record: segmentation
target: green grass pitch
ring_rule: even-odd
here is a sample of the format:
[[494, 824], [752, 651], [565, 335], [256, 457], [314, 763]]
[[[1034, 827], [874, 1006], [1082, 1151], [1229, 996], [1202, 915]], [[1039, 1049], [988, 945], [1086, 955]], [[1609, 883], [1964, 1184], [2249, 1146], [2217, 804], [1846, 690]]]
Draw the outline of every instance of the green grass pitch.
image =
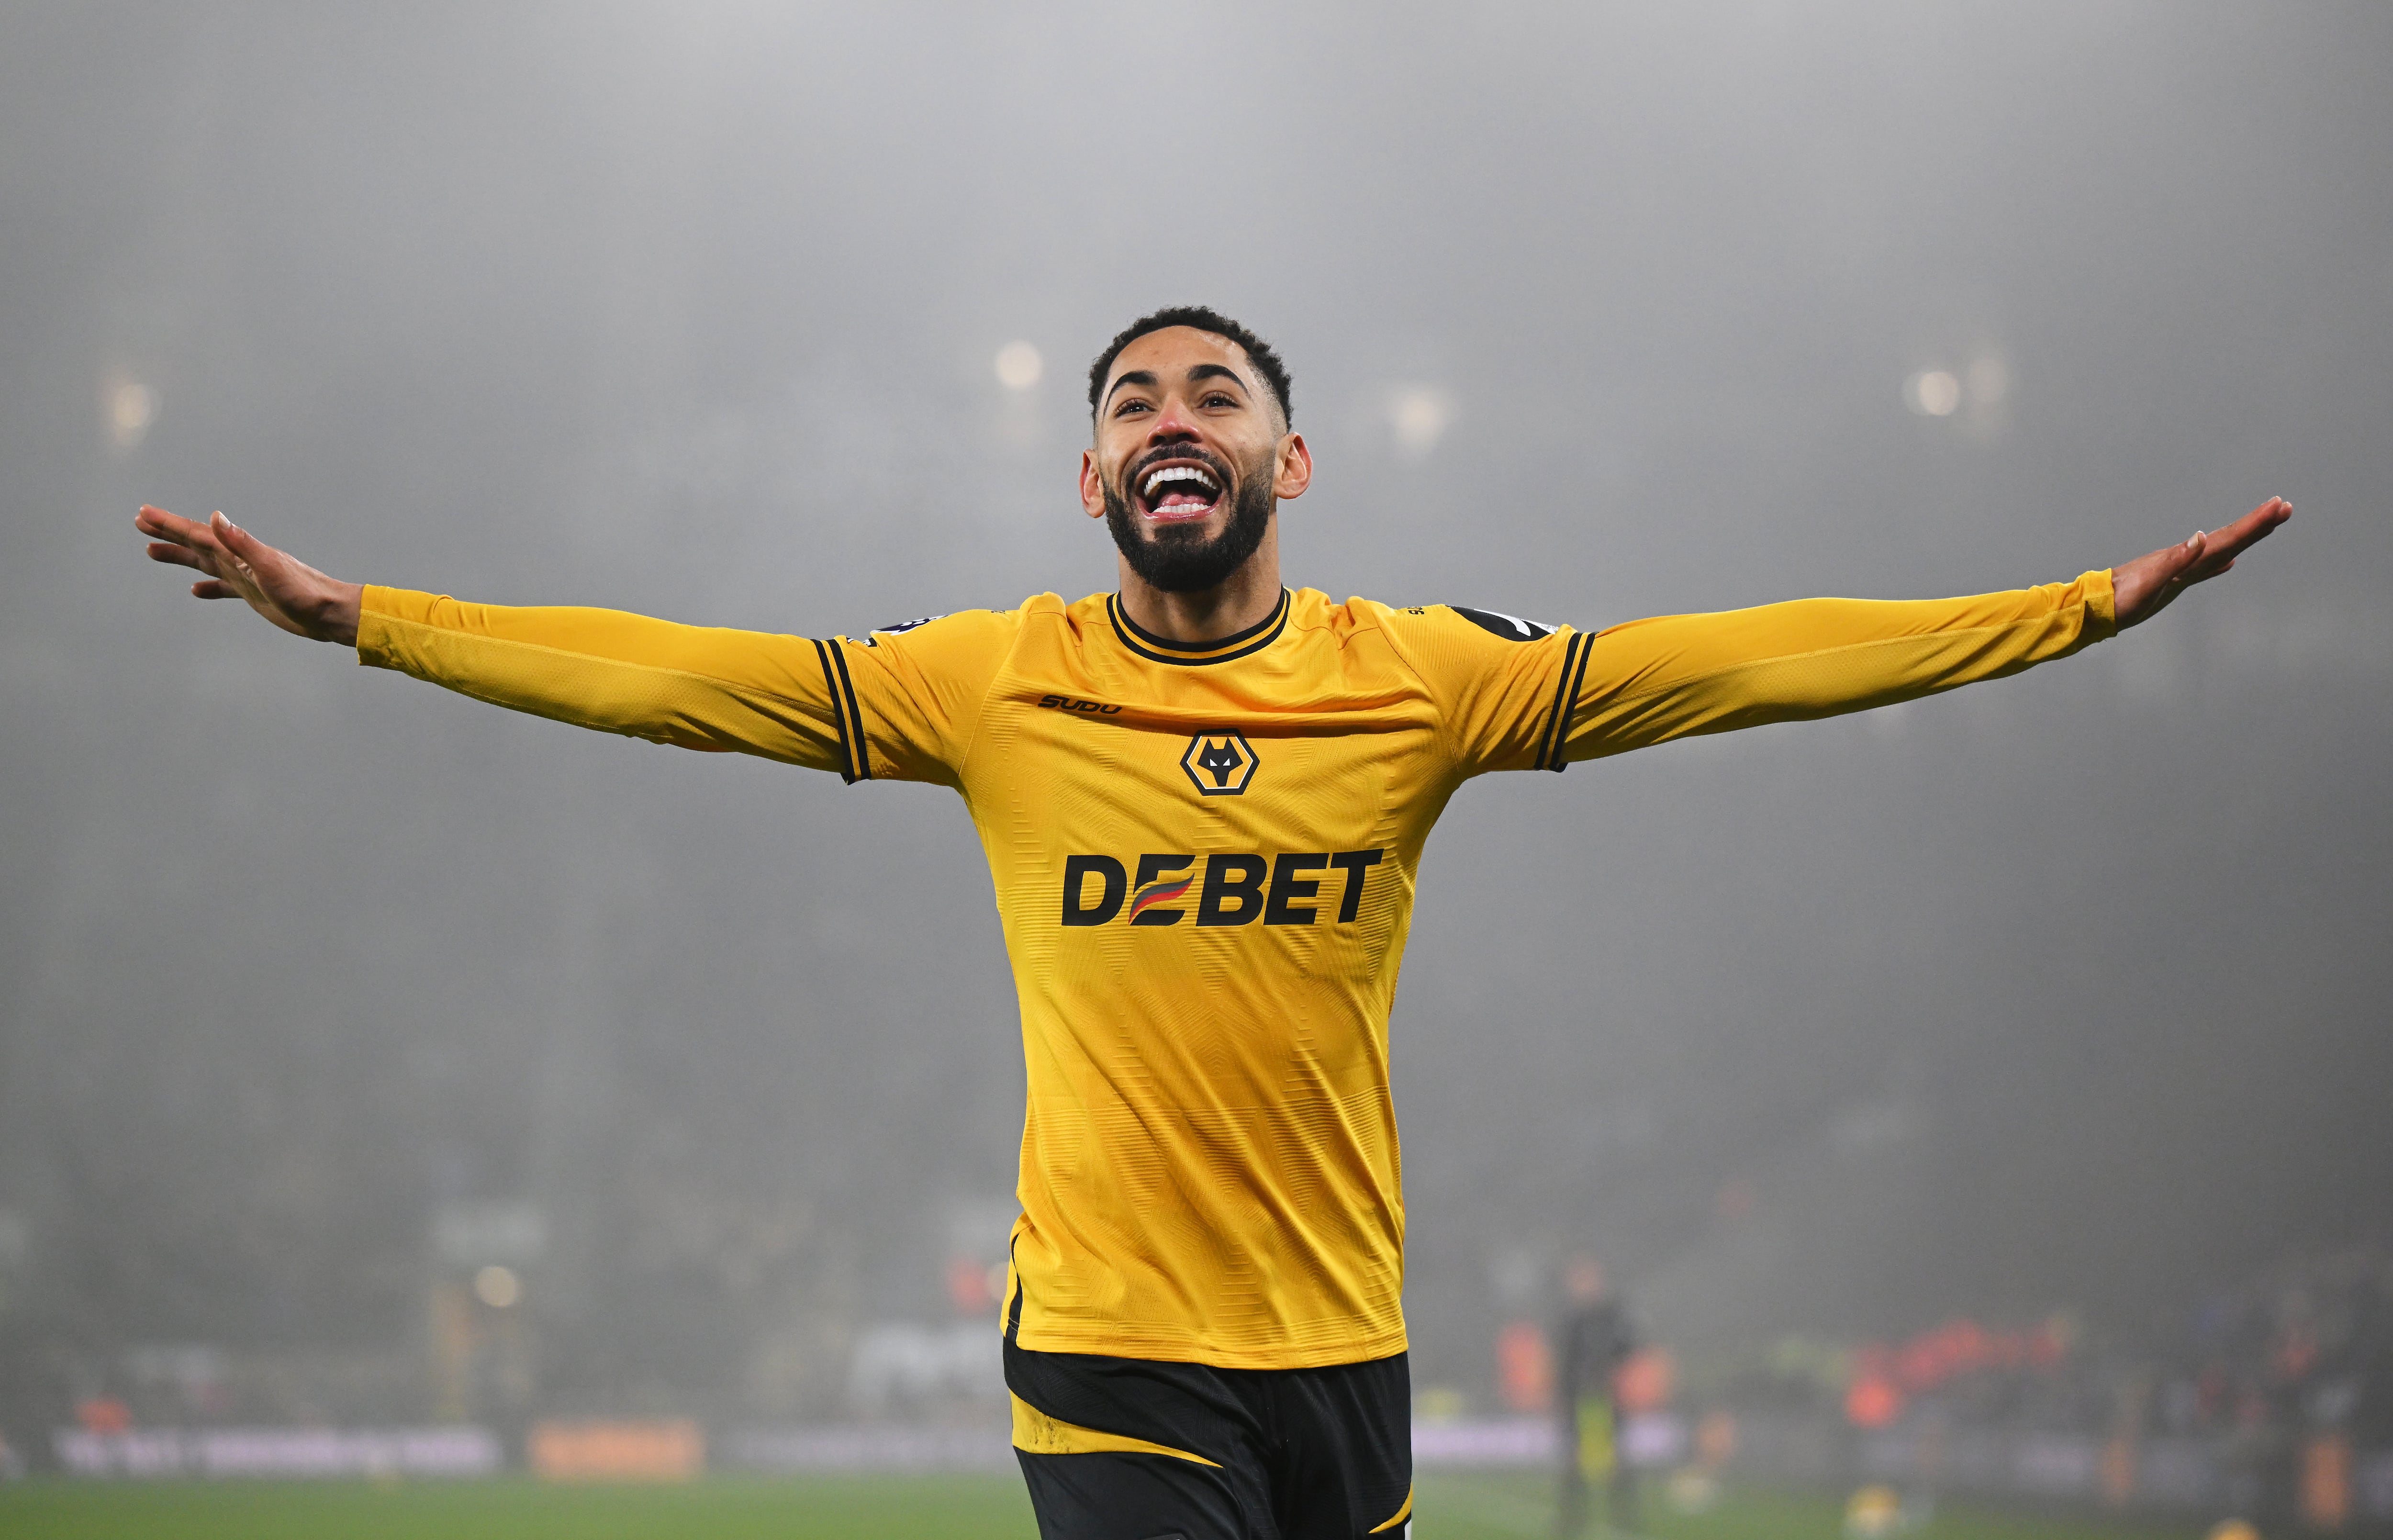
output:
[[[904, 1478], [714, 1479], [685, 1486], [545, 1486], [525, 1481], [376, 1485], [340, 1482], [93, 1483], [46, 1480], [0, 1485], [0, 1536], [17, 1540], [1037, 1540], [1021, 1483], [1006, 1476]], [[1551, 1534], [1551, 1507], [1546, 1484], [1523, 1476], [1424, 1476], [1418, 1493], [1415, 1540], [1510, 1540]], [[1743, 1495], [1697, 1517], [1654, 1511], [1648, 1528], [1656, 1540], [1842, 1540], [1840, 1507], [1827, 1500]], [[1950, 1508], [1911, 1534], [1911, 1540], [2185, 1540], [2201, 1531], [2020, 1517]]]

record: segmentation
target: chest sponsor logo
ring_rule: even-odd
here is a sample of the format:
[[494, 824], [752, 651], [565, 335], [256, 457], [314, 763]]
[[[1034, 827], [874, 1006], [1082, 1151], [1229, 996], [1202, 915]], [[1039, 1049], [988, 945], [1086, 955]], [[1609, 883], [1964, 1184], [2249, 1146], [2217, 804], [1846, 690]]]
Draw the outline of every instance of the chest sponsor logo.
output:
[[1384, 851], [1372, 849], [1332, 853], [1215, 854], [1200, 860], [1193, 855], [1143, 854], [1131, 865], [1108, 855], [1077, 855], [1066, 857], [1060, 916], [1064, 927], [1100, 927], [1126, 915], [1132, 927], [1173, 926], [1193, 914], [1197, 927], [1352, 923], [1357, 919], [1371, 870], [1382, 862]]
[[1181, 766], [1201, 796], [1235, 796], [1242, 794], [1252, 780], [1258, 762], [1251, 745], [1238, 733], [1223, 731], [1195, 734], [1181, 758]]

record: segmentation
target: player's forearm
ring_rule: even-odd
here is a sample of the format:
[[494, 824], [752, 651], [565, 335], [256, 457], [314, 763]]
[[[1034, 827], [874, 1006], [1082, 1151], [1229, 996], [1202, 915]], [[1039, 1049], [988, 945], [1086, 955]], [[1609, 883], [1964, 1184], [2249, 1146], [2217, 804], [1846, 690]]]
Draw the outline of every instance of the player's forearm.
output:
[[617, 611], [569, 607], [516, 607], [468, 604], [442, 596], [370, 586], [363, 593], [356, 641], [360, 662], [402, 672], [479, 699], [582, 726], [693, 749], [745, 751], [792, 763], [834, 769], [842, 758], [816, 644], [802, 638], [686, 626]]
[[2110, 573], [2091, 571], [2071, 583], [1945, 600], [1915, 601], [1807, 600], [1746, 610], [1629, 622], [1591, 638], [1566, 758], [1591, 758], [1684, 737], [1790, 720], [1814, 719], [1890, 704], [2012, 673], [2076, 651], [2114, 632]]

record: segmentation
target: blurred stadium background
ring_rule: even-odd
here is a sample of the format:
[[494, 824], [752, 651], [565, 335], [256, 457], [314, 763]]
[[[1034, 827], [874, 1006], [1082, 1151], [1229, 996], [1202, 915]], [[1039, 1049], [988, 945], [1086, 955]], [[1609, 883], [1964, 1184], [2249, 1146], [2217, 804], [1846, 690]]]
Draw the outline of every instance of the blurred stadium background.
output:
[[[2393, 1525], [2393, 1119], [2386, 1118], [2393, 582], [2393, 13], [2377, 5], [1749, 3], [1661, 7], [696, 6], [6, 6], [0, 20], [0, 1525], [160, 1522], [210, 1502], [229, 1533], [353, 1526], [380, 1500], [447, 1531], [1029, 1533], [1008, 1465], [991, 1316], [1024, 1092], [1007, 981], [970, 827], [942, 795], [686, 757], [486, 711], [181, 599], [129, 532], [136, 503], [227, 512], [333, 573], [505, 602], [582, 602], [809, 634], [1111, 583], [1112, 555], [1070, 501], [1085, 360], [1131, 315], [1185, 299], [1220, 305], [1280, 344], [1322, 476], [1285, 521], [1294, 581], [1401, 602], [1456, 601], [1583, 624], [1813, 594], [1955, 594], [2072, 577], [2287, 494], [2300, 519], [2233, 579], [2080, 662], [1886, 714], [1693, 743], [1458, 798], [1426, 874], [1395, 1029], [1425, 1533], [1542, 1533], [1558, 1270], [1577, 1252], [1604, 1258], [1647, 1341], [1633, 1436], [1657, 1531], [1690, 1536], [1930, 1522], [1941, 1535]], [[710, 1481], [533, 1519], [535, 1487], [413, 1479], [519, 1473]], [[155, 1488], [131, 1477], [356, 1477], [316, 1487]]]

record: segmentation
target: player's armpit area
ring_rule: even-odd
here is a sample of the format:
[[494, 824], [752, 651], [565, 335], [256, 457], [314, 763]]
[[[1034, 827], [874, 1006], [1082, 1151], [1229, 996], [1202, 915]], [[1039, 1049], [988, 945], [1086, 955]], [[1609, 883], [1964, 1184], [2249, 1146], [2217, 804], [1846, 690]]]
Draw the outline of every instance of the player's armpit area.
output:
[[1563, 745], [1554, 763], [1602, 757], [1680, 737], [1784, 721], [1814, 719], [1890, 704], [2005, 675], [2074, 653], [2115, 632], [2111, 574], [2088, 571], [2073, 582], [1959, 598], [1920, 601], [1806, 600], [1732, 612], [1659, 618], [1615, 626], [1587, 639]]
[[464, 603], [444, 596], [369, 585], [364, 592], [357, 645], [361, 663], [396, 670], [493, 704], [587, 727], [697, 750], [738, 751], [856, 777], [835, 673], [826, 669], [825, 645], [802, 637], [682, 625], [617, 611], [574, 607], [514, 607]]

